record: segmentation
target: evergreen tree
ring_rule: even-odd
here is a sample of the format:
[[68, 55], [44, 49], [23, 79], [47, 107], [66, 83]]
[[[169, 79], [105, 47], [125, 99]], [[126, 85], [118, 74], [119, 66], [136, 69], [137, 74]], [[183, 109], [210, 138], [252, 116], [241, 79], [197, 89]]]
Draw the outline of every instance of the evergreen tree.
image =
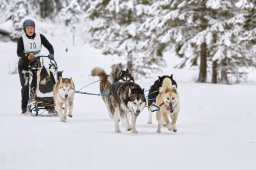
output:
[[40, 10], [40, 17], [43, 18], [52, 18], [50, 19], [54, 20], [56, 15], [63, 9], [61, 8], [64, 8], [69, 1], [68, 2], [65, 0], [64, 1], [58, 0], [45, 0], [41, 1], [33, 1], [34, 3], [34, 5], [38, 5]]
[[[212, 75], [217, 76], [219, 71], [223, 74], [220, 79], [224, 82], [228, 84], [227, 75], [231, 69], [235, 70], [242, 65], [245, 65], [249, 62], [253, 63], [252, 57], [238, 57], [246, 54], [243, 48], [238, 42], [240, 34], [237, 34], [240, 22], [238, 18], [235, 18], [236, 14], [241, 12], [237, 11], [234, 1], [228, 0], [192, 0], [178, 1], [165, 0], [156, 2], [152, 5], [152, 9], [158, 9], [153, 11], [149, 18], [143, 26], [149, 30], [148, 34], [155, 38], [155, 42], [164, 43], [165, 50], [173, 49], [176, 51], [176, 55], [183, 58], [183, 62], [178, 67], [191, 66], [198, 66], [198, 59], [200, 58], [199, 76], [198, 79], [199, 82], [206, 82], [207, 67], [210, 72], [213, 71]], [[216, 84], [218, 76], [211, 79], [213, 79]], [[212, 65], [212, 69], [209, 69], [206, 64]]]
[[4, 19], [7, 23], [9, 20], [12, 24], [11, 30], [10, 31], [10, 35], [13, 40], [16, 40], [22, 33], [22, 23], [27, 17], [31, 16], [35, 16], [35, 11], [34, 11], [30, 1], [26, 0], [17, 0], [19, 1], [9, 0], [10, 3], [8, 7], [8, 11], [6, 13], [6, 18]]
[[114, 0], [105, 0], [103, 1], [96, 1], [94, 5], [88, 11], [88, 15], [91, 22], [88, 31], [92, 36], [91, 41], [90, 41], [95, 47], [103, 49], [103, 54], [108, 54], [121, 56], [127, 58], [127, 65], [130, 70], [136, 73], [147, 75], [151, 71], [157, 68], [154, 64], [158, 63], [161, 58], [157, 59], [147, 53], [151, 47], [147, 42], [150, 42], [151, 40], [146, 40], [146, 35], [139, 28], [141, 24], [145, 19], [146, 14], [149, 10], [148, 9], [150, 1], [134, 0], [133, 1], [127, 0], [122, 1]]
[[66, 7], [62, 8], [59, 15], [60, 15], [60, 20], [64, 21], [64, 22], [66, 26], [73, 26], [75, 24], [80, 22], [81, 20], [82, 14], [82, 10], [80, 4], [76, 1], [78, 0], [72, 0]]

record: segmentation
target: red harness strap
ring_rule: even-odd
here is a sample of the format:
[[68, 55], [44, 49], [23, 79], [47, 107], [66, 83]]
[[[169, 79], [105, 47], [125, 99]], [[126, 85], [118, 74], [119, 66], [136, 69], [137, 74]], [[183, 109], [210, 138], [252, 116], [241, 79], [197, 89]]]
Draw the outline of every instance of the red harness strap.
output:
[[[173, 106], [166, 106], [166, 108], [168, 111], [169, 109], [172, 114], [173, 110]], [[160, 107], [164, 105], [166, 103], [162, 102], [159, 106]]]
[[164, 106], [164, 102], [163, 102], [159, 105], [160, 108], [163, 104]]

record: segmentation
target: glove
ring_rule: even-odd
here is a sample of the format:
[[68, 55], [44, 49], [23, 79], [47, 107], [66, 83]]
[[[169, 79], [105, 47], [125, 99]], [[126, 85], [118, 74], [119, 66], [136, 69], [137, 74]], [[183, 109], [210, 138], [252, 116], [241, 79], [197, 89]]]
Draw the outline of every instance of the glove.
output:
[[50, 60], [54, 60], [54, 55], [53, 54], [49, 54], [48, 57]]
[[31, 53], [27, 55], [27, 57], [30, 61], [35, 58], [35, 55], [32, 53]]
[[38, 57], [34, 57], [31, 61], [32, 63], [37, 62], [39, 58]]

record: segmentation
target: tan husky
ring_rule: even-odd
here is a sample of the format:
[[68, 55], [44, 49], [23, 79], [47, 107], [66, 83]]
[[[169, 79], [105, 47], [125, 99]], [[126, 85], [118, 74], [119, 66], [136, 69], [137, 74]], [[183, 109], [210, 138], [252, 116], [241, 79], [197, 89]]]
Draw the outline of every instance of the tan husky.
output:
[[61, 78], [54, 86], [53, 91], [55, 105], [55, 109], [57, 112], [62, 122], [66, 122], [67, 120], [67, 116], [72, 117], [73, 104], [75, 91], [75, 86], [72, 79], [65, 78]]
[[161, 127], [163, 123], [162, 122], [166, 125], [169, 131], [172, 131], [177, 132], [176, 123], [178, 116], [180, 108], [180, 105], [179, 96], [177, 92], [177, 90], [175, 86], [172, 86], [172, 83], [170, 79], [166, 78], [163, 80], [163, 84], [161, 88], [160, 86], [158, 97], [157, 95], [156, 102], [157, 106], [159, 106], [159, 110], [156, 115], [158, 123], [157, 133], [161, 133]]

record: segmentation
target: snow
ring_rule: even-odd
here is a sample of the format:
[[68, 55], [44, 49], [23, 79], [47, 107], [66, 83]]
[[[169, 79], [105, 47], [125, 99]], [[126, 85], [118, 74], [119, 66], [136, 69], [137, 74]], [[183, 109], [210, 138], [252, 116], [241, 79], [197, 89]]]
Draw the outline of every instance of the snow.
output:
[[[65, 123], [59, 121], [59, 117], [38, 117], [20, 116], [20, 86], [18, 74], [9, 75], [9, 66], [17, 65], [16, 44], [0, 42], [0, 46], [2, 59], [0, 65], [1, 86], [0, 90], [1, 96], [0, 102], [2, 107], [0, 114], [0, 170], [71, 170], [101, 170], [120, 169], [124, 170], [139, 169], [153, 170], [158, 169], [165, 169], [184, 170], [189, 169], [206, 170], [239, 170], [243, 169], [250, 170], [255, 170], [256, 144], [256, 127], [255, 102], [256, 90], [255, 81], [250, 83], [234, 85], [218, 85], [194, 83], [193, 80], [198, 73], [193, 70], [177, 70], [172, 67], [175, 63], [169, 64], [163, 73], [154, 73], [150, 79], [141, 79], [136, 81], [144, 88], [148, 90], [159, 74], [174, 74], [174, 78], [177, 80], [181, 103], [181, 111], [177, 122], [178, 133], [172, 133], [163, 127], [161, 135], [156, 133], [156, 121], [154, 116], [153, 125], [147, 125], [148, 113], [146, 108], [138, 118], [137, 126], [138, 134], [134, 135], [126, 131], [121, 124], [121, 134], [114, 133], [114, 123], [108, 116], [107, 110], [101, 98], [97, 96], [82, 95], [78, 94], [75, 96], [74, 117]], [[72, 77], [78, 89], [98, 79], [90, 76], [90, 72], [93, 67], [100, 66], [110, 73], [110, 65], [118, 61], [112, 57], [104, 56], [98, 51], [87, 45], [82, 45], [76, 42], [76, 46], [72, 46], [72, 34], [65, 34], [65, 41], [58, 36], [45, 35], [51, 41], [55, 48], [55, 54], [60, 70], [64, 70], [64, 77]], [[97, 83], [84, 89], [86, 92], [99, 93], [99, 84]], [[166, 56], [167, 61], [173, 59]], [[67, 47], [69, 52], [64, 52]]]
[[221, 7], [221, 3], [220, 0], [209, 0], [209, 2], [208, 0], [206, 4], [208, 8], [211, 7], [213, 9], [219, 9]]
[[254, 6], [253, 2], [249, 2], [248, 0], [241, 0], [235, 4], [238, 8], [253, 8], [255, 5]]

